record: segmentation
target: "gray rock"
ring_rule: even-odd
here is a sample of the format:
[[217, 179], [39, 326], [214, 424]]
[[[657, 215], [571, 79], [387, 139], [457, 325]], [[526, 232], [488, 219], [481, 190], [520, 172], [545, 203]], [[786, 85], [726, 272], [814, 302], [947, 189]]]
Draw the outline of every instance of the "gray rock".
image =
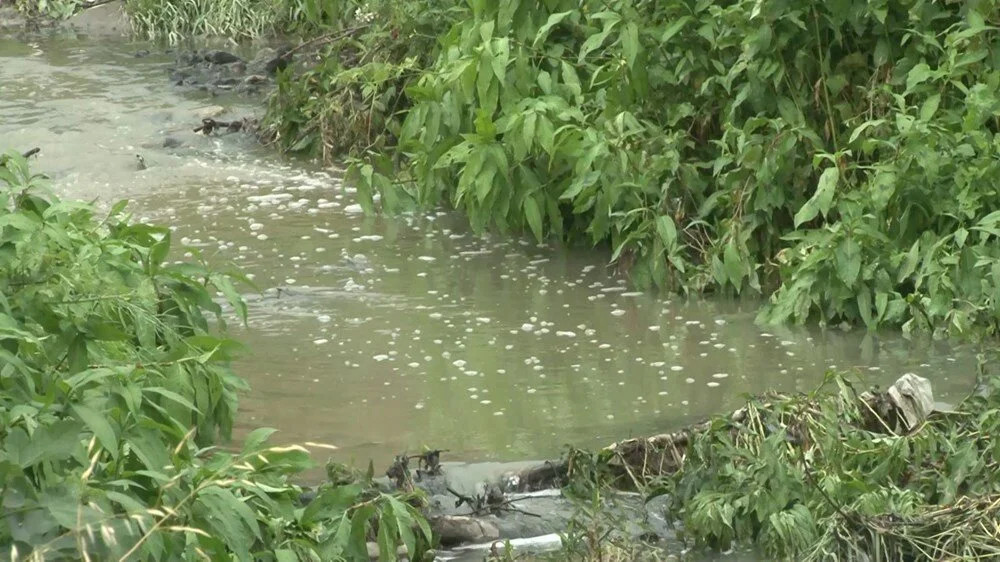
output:
[[214, 118], [225, 112], [225, 108], [217, 105], [213, 105], [200, 108], [194, 111], [194, 115], [197, 119], [202, 120], [200, 119]]
[[292, 56], [289, 52], [291, 48], [286, 46], [276, 49], [267, 47], [260, 50], [248, 66], [250, 72], [256, 74], [273, 75], [279, 70], [286, 68], [291, 60]]
[[209, 50], [204, 55], [204, 59], [209, 62], [215, 64], [226, 64], [243, 61], [242, 59], [231, 53], [220, 50]]
[[174, 137], [166, 137], [162, 143], [163, 148], [177, 148], [183, 145], [183, 141]]
[[481, 519], [464, 516], [445, 515], [431, 519], [429, 523], [436, 536], [440, 536], [441, 545], [448, 546], [482, 542], [500, 539], [499, 529], [491, 523]]

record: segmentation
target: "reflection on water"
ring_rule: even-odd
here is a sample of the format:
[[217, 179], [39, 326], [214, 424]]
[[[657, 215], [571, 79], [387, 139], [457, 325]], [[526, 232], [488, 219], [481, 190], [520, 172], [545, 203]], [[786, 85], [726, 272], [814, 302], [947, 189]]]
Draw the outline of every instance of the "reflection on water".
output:
[[[869, 382], [888, 383], [906, 371], [931, 378], [940, 399], [959, 397], [974, 376], [973, 354], [941, 344], [911, 343], [892, 333], [872, 338], [856, 332], [757, 327], [752, 321], [758, 303], [669, 299], [630, 291], [625, 282], [606, 273], [601, 252], [559, 249], [501, 236], [474, 237], [456, 217], [442, 213], [388, 219], [363, 217], [336, 172], [282, 161], [239, 137], [205, 138], [190, 132], [198, 109], [219, 103], [241, 117], [255, 109], [248, 102], [174, 90], [166, 81], [166, 55], [137, 59], [131, 53], [148, 45], [37, 38], [29, 42], [0, 39], [0, 146], [18, 148], [43, 147], [37, 167], [53, 174], [59, 190], [71, 196], [111, 200], [128, 195], [138, 215], [172, 225], [180, 259], [185, 245], [219, 263], [235, 263], [251, 275], [262, 292], [251, 296], [250, 327], [237, 331], [250, 350], [237, 369], [254, 387], [241, 406], [240, 429], [264, 425], [280, 428], [282, 441], [335, 443], [341, 460], [386, 462], [393, 454], [425, 445], [449, 449], [451, 458], [469, 460], [554, 457], [566, 442], [587, 447], [634, 435], [670, 429], [737, 405], [744, 394], [770, 389], [808, 391], [820, 383], [827, 369], [853, 369]], [[161, 148], [167, 135], [184, 141], [180, 149]], [[151, 166], [136, 171], [134, 156], [139, 151]]]

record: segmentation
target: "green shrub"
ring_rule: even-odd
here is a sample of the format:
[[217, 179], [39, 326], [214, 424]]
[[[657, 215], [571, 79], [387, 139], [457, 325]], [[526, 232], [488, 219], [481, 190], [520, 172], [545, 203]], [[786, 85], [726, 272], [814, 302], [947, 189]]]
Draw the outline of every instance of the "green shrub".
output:
[[[284, 148], [333, 158], [351, 153], [351, 175], [367, 208], [377, 191], [387, 212], [443, 204], [467, 214], [473, 227], [532, 232], [536, 237], [610, 246], [613, 261], [640, 285], [693, 293], [758, 294], [771, 297], [762, 320], [840, 322], [960, 332], [976, 326], [995, 331], [1000, 311], [1000, 266], [995, 241], [998, 217], [996, 118], [1000, 61], [996, 57], [998, 2], [941, 3], [918, 0], [820, 2], [587, 0], [469, 2], [398, 2], [395, 10], [428, 10], [438, 25], [450, 24], [432, 43], [423, 40], [425, 19], [377, 18], [370, 34], [389, 34], [397, 43], [351, 38], [358, 56], [337, 60], [347, 43], [334, 43], [325, 62], [312, 71], [283, 81], [268, 111]], [[413, 43], [421, 48], [415, 56], [404, 49]]]
[[312, 464], [304, 447], [266, 445], [271, 429], [251, 431], [238, 452], [215, 448], [218, 439], [228, 440], [236, 410], [237, 392], [247, 386], [228, 366], [239, 344], [224, 337], [226, 312], [217, 297], [245, 322], [246, 306], [232, 283], [240, 275], [214, 271], [200, 263], [167, 263], [171, 240], [169, 229], [130, 221], [121, 203], [100, 220], [89, 204], [62, 201], [45, 193], [44, 177], [31, 174], [24, 158], [12, 152], [0, 158], [0, 506], [0, 550], [14, 559], [137, 559], [329, 560], [367, 556], [366, 541], [375, 539], [391, 553], [401, 544], [419, 554], [431, 537], [410, 496], [383, 495], [369, 481], [325, 487], [310, 507], [299, 506], [300, 489], [290, 480]]
[[911, 431], [895, 427], [891, 417], [879, 418], [844, 378], [832, 375], [827, 382], [839, 387], [834, 393], [817, 392], [810, 395], [749, 400], [739, 421], [720, 416], [713, 419], [709, 430], [693, 436], [681, 470], [660, 480], [655, 494], [668, 494], [669, 517], [683, 522], [683, 537], [701, 547], [727, 549], [737, 545], [757, 545], [769, 559], [802, 560], [968, 560], [994, 557], [1000, 549], [995, 523], [1000, 515], [1000, 479], [994, 465], [999, 445], [990, 437], [1000, 426], [1000, 379], [995, 374], [983, 380], [977, 392], [949, 413], [936, 413]]

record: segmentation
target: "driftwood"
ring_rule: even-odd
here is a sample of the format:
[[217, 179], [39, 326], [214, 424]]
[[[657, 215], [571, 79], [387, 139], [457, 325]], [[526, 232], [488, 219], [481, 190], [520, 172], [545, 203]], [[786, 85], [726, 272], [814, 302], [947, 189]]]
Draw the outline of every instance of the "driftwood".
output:
[[201, 125], [194, 129], [193, 132], [209, 135], [218, 130], [224, 130], [228, 132], [251, 131], [257, 127], [257, 121], [246, 118], [236, 121], [227, 122], [219, 121], [209, 118], [204, 118]]
[[503, 477], [503, 486], [506, 491], [529, 492], [560, 487], [568, 475], [569, 461], [564, 460], [560, 461], [546, 461], [541, 464], [513, 473], [508, 474]]

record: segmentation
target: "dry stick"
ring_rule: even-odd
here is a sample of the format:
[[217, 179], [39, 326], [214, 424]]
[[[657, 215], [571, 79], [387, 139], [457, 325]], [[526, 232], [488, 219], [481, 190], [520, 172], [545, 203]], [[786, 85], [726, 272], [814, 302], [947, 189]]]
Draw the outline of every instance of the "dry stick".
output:
[[284, 53], [281, 57], [286, 57], [291, 55], [307, 46], [315, 44], [321, 44], [334, 41], [348, 37], [361, 30], [371, 26], [369, 24], [346, 29], [342, 31], [326, 34], [302, 43], [297, 46], [292, 48]]

